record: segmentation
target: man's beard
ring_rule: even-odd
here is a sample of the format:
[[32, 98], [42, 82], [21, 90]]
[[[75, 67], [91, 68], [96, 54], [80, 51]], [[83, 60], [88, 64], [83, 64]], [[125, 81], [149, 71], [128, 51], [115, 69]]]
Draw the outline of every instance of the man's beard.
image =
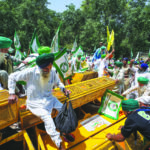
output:
[[5, 53], [1, 53], [0, 51], [0, 66], [4, 61], [5, 57]]
[[41, 71], [40, 74], [40, 82], [42, 89], [45, 89], [47, 87], [49, 79], [50, 79], [50, 72], [46, 73], [48, 72], [45, 72]]

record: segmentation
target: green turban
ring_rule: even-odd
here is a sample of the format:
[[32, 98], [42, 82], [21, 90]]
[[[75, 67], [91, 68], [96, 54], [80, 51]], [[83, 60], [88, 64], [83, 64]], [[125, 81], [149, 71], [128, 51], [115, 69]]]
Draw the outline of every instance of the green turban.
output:
[[144, 84], [148, 84], [149, 81], [150, 80], [144, 77], [138, 77], [138, 79], [137, 79], [139, 83]]
[[128, 64], [130, 64], [130, 61], [128, 61]]
[[83, 62], [85, 59], [85, 57], [82, 56], [81, 59]]
[[5, 48], [9, 48], [11, 46], [12, 42], [13, 41], [8, 38], [0, 36], [0, 49]]
[[102, 54], [101, 57], [101, 58], [105, 58], [106, 56], [106, 54]]
[[129, 100], [123, 100], [122, 103], [122, 110], [125, 111], [133, 111], [139, 108], [139, 104], [137, 100], [131, 99], [127, 99]]
[[139, 64], [139, 61], [137, 61], [137, 64]]
[[115, 64], [117, 67], [122, 67], [123, 65], [123, 63], [118, 61], [116, 61]]
[[54, 54], [52, 53], [48, 53], [50, 54], [43, 54], [39, 55], [36, 59], [36, 64], [41, 68], [45, 68], [46, 67], [51, 63], [53, 63], [54, 59]]
[[107, 48], [104, 46], [101, 47], [102, 51], [103, 50]]
[[38, 51], [39, 55], [46, 53], [47, 54], [51, 52], [51, 48], [47, 46], [42, 46], [38, 48]]

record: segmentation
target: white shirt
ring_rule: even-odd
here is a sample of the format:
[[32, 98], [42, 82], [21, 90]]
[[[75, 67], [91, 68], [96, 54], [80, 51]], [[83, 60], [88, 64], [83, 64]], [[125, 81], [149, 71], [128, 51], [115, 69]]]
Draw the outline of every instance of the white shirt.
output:
[[36, 66], [37, 67], [29, 68], [28, 68], [22, 71], [13, 73], [9, 77], [8, 83], [9, 93], [14, 95], [15, 91], [16, 82], [21, 80], [27, 82], [27, 107], [35, 107], [46, 108], [49, 106], [51, 106], [53, 109], [53, 104], [52, 100], [57, 98], [54, 98], [51, 93], [54, 86], [56, 85], [61, 88], [62, 91], [64, 87], [64, 86], [60, 81], [60, 80], [57, 74], [56, 75], [56, 70], [53, 68], [51, 69], [50, 78], [46, 87], [43, 89], [40, 83], [40, 69]]
[[105, 67], [108, 68], [108, 62], [106, 58], [102, 59], [99, 59], [98, 66], [99, 64], [98, 69], [98, 77], [102, 77], [104, 73], [104, 69]]

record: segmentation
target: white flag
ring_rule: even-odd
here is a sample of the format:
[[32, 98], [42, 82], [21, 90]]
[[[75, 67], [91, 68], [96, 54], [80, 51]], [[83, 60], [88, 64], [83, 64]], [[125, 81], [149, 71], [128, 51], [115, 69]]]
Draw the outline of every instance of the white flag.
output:
[[32, 52], [33, 53], [37, 53], [37, 51], [40, 46], [40, 45], [36, 32], [36, 28], [33, 34], [32, 39], [30, 44], [30, 48]]
[[135, 60], [136, 62], [138, 60], [139, 56], [139, 52], [138, 52], [136, 57]]
[[14, 40], [14, 44], [16, 51], [18, 48], [18, 51], [21, 47], [21, 45], [19, 39], [19, 38], [16, 31], [15, 30]]
[[76, 39], [75, 39], [72, 50], [71, 50], [73, 54], [75, 52], [77, 48], [77, 44]]
[[83, 55], [84, 53], [81, 46], [79, 46], [79, 47], [73, 54], [74, 58], [75, 57], [79, 54]]
[[17, 48], [15, 54], [15, 58], [16, 58], [21, 60], [23, 57], [23, 56], [22, 52], [18, 49]]
[[71, 69], [69, 69], [68, 58], [66, 49], [63, 49], [56, 57], [54, 63], [53, 64], [56, 69], [61, 77], [65, 80], [66, 79], [71, 75], [72, 75]]
[[60, 26], [59, 26], [55, 35], [53, 38], [51, 45], [51, 52], [54, 53], [58, 52], [59, 50], [59, 31], [60, 29], [61, 23]]

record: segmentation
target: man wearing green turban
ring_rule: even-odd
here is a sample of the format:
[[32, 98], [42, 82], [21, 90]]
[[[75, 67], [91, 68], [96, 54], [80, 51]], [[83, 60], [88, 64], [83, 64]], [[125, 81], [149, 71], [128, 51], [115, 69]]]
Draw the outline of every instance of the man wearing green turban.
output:
[[[144, 77], [138, 77], [137, 81], [138, 79], [138, 85], [133, 86], [128, 89], [122, 93], [123, 96], [127, 96], [128, 98], [132, 98], [136, 99], [142, 96], [150, 96], [150, 88], [148, 84], [149, 83], [149, 79], [148, 79]], [[137, 91], [138, 94], [136, 95], [135, 93], [133, 98], [133, 92], [136, 91]]]
[[8, 38], [0, 36], [0, 86], [1, 84], [0, 89], [8, 89], [8, 74], [12, 73], [13, 71], [13, 64], [12, 59], [8, 56], [10, 55], [6, 55], [8, 52], [8, 50], [12, 43], [12, 42], [13, 41]]
[[122, 142], [123, 141], [131, 135], [131, 133], [134, 133], [135, 137], [135, 141], [137, 139], [136, 132], [138, 131], [145, 137], [149, 140], [150, 140], [150, 126], [149, 128], [150, 122], [150, 105], [147, 104], [147, 102], [140, 101], [142, 102], [138, 103], [138, 101], [133, 99], [129, 99], [127, 100], [123, 100], [122, 103], [122, 109], [127, 117], [126, 122], [125, 120], [125, 125], [123, 127], [119, 127], [121, 128], [121, 133], [117, 134], [113, 134], [109, 133], [105, 136], [110, 140], [113, 140], [118, 142]]
[[95, 66], [97, 66], [98, 76], [98, 77], [107, 76], [106, 71], [105, 73], [105, 68], [108, 68], [108, 62], [109, 56], [111, 56], [115, 51], [116, 50], [112, 50], [112, 52], [106, 55], [107, 54], [102, 54], [100, 59], [99, 59], [95, 62], [94, 63]]
[[131, 79], [130, 78], [132, 74], [130, 68], [130, 64], [129, 66], [130, 62], [129, 59], [126, 57], [124, 57], [122, 61], [123, 63], [123, 67], [122, 68], [124, 71], [124, 90], [127, 90], [130, 86], [130, 81]]
[[83, 69], [88, 68], [89, 68], [89, 67], [86, 61], [85, 57], [82, 56], [81, 59], [81, 66]]
[[122, 68], [123, 64], [122, 62], [118, 61], [117, 60], [114, 64], [114, 66], [113, 70], [111, 69], [106, 69], [107, 72], [113, 73], [113, 74], [112, 78], [116, 81], [116, 84], [113, 90], [115, 92], [119, 94], [121, 94], [123, 92], [124, 88], [124, 72]]
[[[61, 82], [57, 74], [56, 75], [56, 70], [51, 66], [53, 66], [54, 58], [54, 54], [50, 53], [48, 54], [42, 54], [36, 58], [36, 62], [37, 66], [30, 68], [24, 69], [23, 71], [19, 71], [11, 74], [9, 78], [8, 86], [9, 88], [9, 93], [10, 95], [8, 99], [9, 103], [13, 103], [17, 101], [17, 97], [15, 94], [15, 88], [16, 82], [21, 80], [27, 82], [27, 108], [35, 115], [41, 118], [43, 121], [45, 125], [46, 132], [51, 136], [51, 138], [58, 148], [61, 150], [63, 149], [63, 147], [61, 143], [60, 133], [56, 131], [56, 128], [53, 120], [51, 116], [52, 110], [55, 109], [60, 110], [62, 106], [62, 104], [57, 98], [52, 95], [52, 90], [54, 86], [58, 86], [65, 95], [67, 95], [71, 92], [69, 90], [65, 89], [64, 85]], [[67, 134], [65, 138], [71, 142], [75, 139], [69, 134], [70, 135]]]
[[79, 52], [76, 57], [72, 60], [72, 71], [78, 71], [82, 69], [81, 62], [81, 58], [83, 55], [83, 53], [81, 52]]

